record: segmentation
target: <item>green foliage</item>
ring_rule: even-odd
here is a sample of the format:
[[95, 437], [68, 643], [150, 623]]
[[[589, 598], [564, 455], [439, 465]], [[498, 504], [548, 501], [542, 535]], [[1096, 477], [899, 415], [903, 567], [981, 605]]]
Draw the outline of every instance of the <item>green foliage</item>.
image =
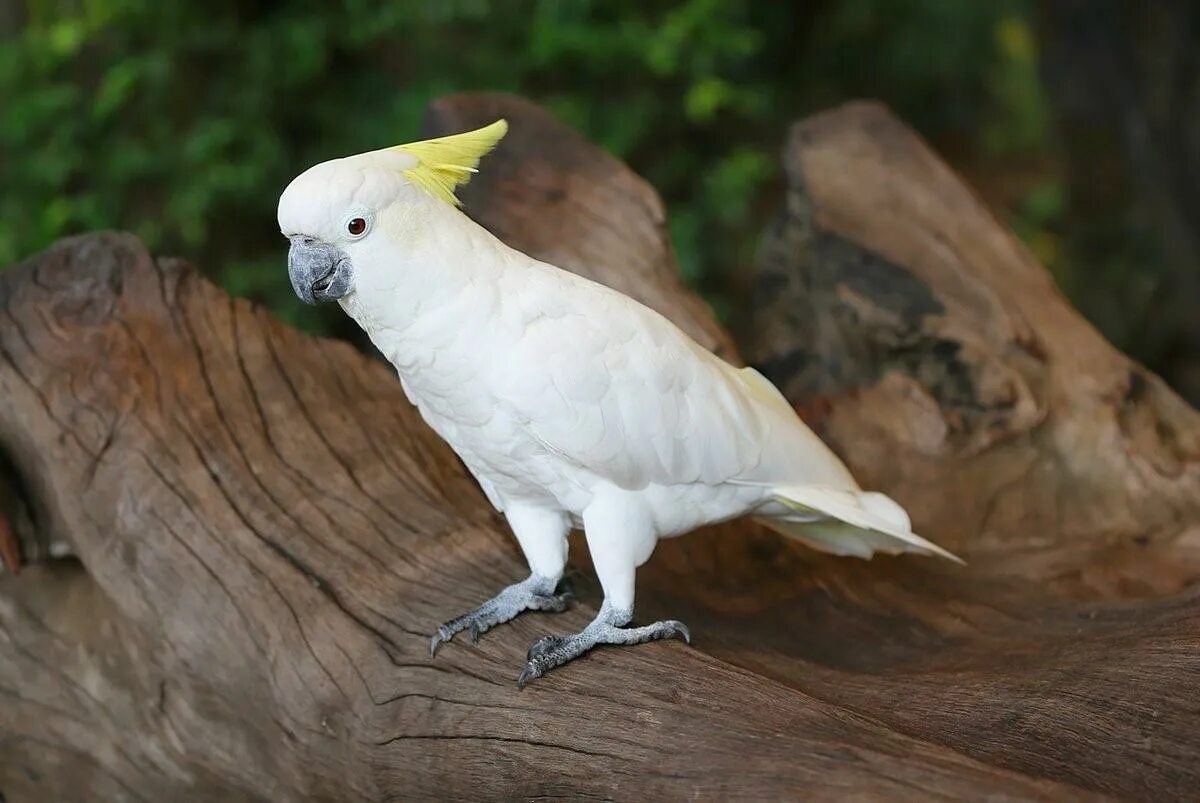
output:
[[160, 0], [27, 0], [25, 27], [0, 46], [0, 264], [7, 264], [69, 233], [112, 226], [134, 230], [156, 250], [180, 254], [219, 270], [218, 277], [234, 292], [260, 299], [291, 319], [320, 329], [322, 320], [298, 309], [288, 289], [273, 207], [289, 178], [318, 160], [414, 139], [427, 101], [445, 92], [473, 89], [514, 90], [537, 100], [633, 165], [664, 194], [684, 274], [719, 304], [732, 272], [748, 264], [777, 180], [777, 154], [791, 120], [854, 96], [881, 97], [930, 136], [963, 136], [976, 147], [1004, 154], [1040, 146], [1045, 125], [1023, 2], [964, 3], [957, 0], [850, 0], [801, 4], [721, 0], [438, 0], [387, 3], [374, 0], [179, 3]]
[[1038, 66], [1033, 34], [1027, 21], [1015, 15], [1007, 15], [998, 20], [994, 32], [998, 59], [986, 79], [993, 105], [984, 121], [981, 133], [984, 146], [994, 155], [1003, 155], [1037, 150], [1044, 144], [1047, 134], [1048, 108], [1037, 73]]

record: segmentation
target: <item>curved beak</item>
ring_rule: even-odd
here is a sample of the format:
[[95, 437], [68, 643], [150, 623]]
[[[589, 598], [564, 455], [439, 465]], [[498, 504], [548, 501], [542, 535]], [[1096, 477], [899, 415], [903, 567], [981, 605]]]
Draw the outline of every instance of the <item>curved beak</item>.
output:
[[346, 295], [351, 289], [352, 268], [349, 256], [335, 246], [304, 235], [293, 235], [290, 239], [291, 244], [288, 257], [288, 270], [293, 290], [302, 301], [311, 305], [324, 301], [334, 301]]

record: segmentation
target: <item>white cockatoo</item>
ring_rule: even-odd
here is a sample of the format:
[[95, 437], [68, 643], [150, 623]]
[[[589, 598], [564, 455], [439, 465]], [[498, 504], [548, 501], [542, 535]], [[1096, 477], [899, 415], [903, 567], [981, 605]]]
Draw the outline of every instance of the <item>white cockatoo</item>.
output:
[[734, 368], [700, 346], [667, 319], [625, 295], [512, 249], [461, 212], [454, 193], [508, 129], [503, 119], [476, 131], [363, 153], [314, 165], [294, 179], [279, 198], [278, 225], [291, 244], [287, 263], [293, 288], [304, 302], [337, 301], [397, 370], [403, 389], [429, 426], [457, 452], [495, 508], [505, 515], [532, 573], [477, 608], [440, 626], [432, 638], [431, 651], [464, 629], [473, 637], [527, 610], [562, 611], [568, 596], [557, 591], [568, 556], [567, 536], [574, 527], [583, 529], [605, 599], [598, 615], [580, 634], [545, 637], [531, 646], [519, 686], [601, 644], [631, 644], [678, 636], [690, 641], [688, 629], [677, 620], [632, 627], [636, 569], [650, 557], [658, 539], [686, 533], [700, 526], [749, 514], [821, 551], [866, 558], [878, 551], [957, 557], [913, 533], [907, 513], [885, 494], [862, 491], [844, 465], [800, 419], [778, 390], [753, 368]]

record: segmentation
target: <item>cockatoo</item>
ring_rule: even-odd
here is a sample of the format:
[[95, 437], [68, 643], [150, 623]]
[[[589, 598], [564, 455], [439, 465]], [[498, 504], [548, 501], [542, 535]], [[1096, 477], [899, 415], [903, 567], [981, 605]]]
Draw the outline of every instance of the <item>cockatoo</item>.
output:
[[905, 509], [885, 495], [861, 490], [842, 461], [801, 421], [779, 391], [753, 368], [735, 368], [703, 348], [663, 316], [621, 293], [510, 248], [460, 211], [455, 192], [508, 130], [502, 120], [477, 130], [317, 163], [294, 179], [280, 197], [277, 223], [290, 244], [288, 268], [293, 291], [306, 303], [337, 301], [396, 369], [404, 391], [425, 422], [458, 453], [492, 505], [505, 516], [529, 565], [530, 575], [474, 609], [445, 623], [432, 636], [430, 652], [465, 629], [472, 638], [528, 610], [563, 611], [569, 595], [560, 592], [571, 529], [582, 528], [605, 597], [597, 617], [578, 634], [546, 637], [532, 644], [518, 686], [602, 644], [626, 645], [691, 634], [682, 622], [671, 620], [633, 627], [636, 569], [649, 558], [659, 538], [678, 536], [706, 524], [749, 515], [821, 551], [866, 558], [878, 551], [957, 557], [914, 533]]

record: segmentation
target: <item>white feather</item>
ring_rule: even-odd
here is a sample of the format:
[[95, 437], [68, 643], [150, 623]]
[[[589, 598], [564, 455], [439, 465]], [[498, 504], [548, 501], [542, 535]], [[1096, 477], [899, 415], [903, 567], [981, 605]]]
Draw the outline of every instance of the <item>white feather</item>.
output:
[[898, 503], [883, 494], [809, 486], [805, 487], [779, 487], [773, 489], [773, 499], [794, 513], [759, 519], [767, 526], [806, 543], [822, 551], [868, 558], [876, 551], [891, 553], [910, 552], [943, 557], [961, 564], [962, 560], [948, 551], [913, 533], [908, 515]]

